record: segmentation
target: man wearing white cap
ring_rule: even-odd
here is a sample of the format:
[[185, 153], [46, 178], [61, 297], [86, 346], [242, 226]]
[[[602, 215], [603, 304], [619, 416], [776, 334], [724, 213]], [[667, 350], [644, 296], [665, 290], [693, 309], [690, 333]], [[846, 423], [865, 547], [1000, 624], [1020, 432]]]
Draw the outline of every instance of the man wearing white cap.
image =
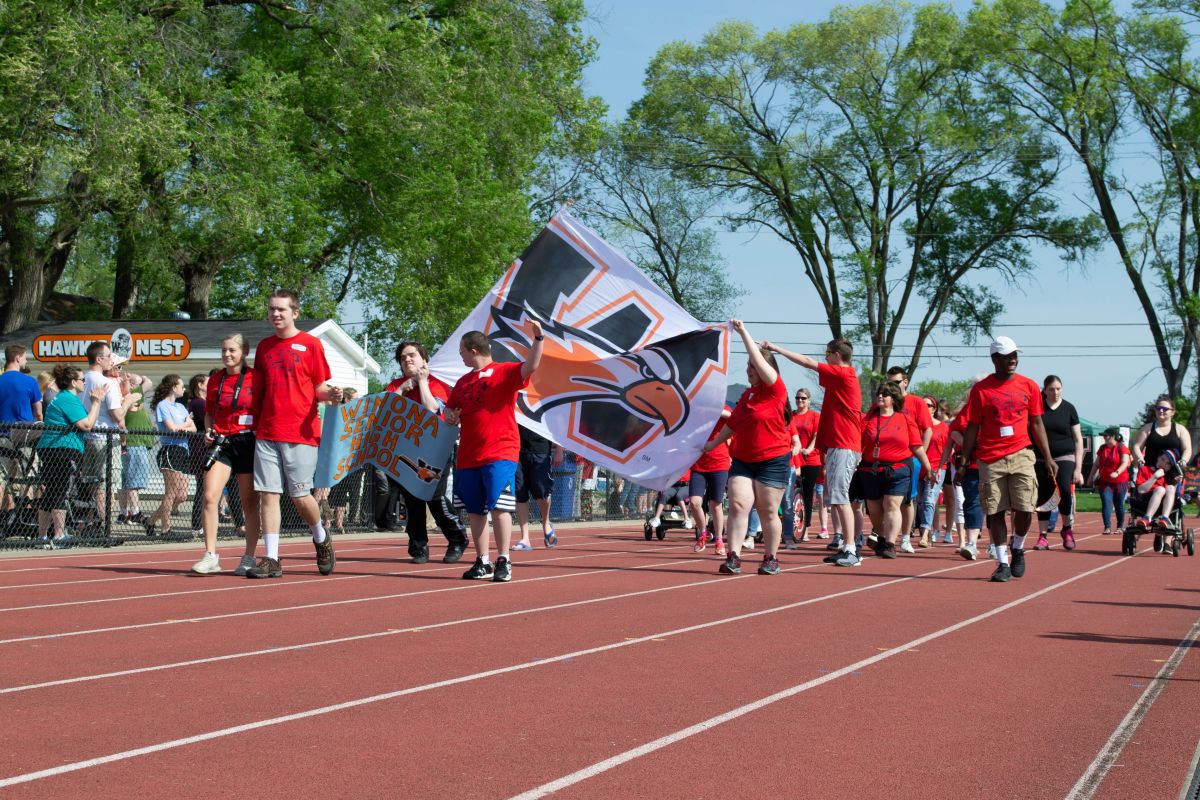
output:
[[[995, 372], [972, 386], [966, 409], [967, 421], [963, 451], [965, 463], [979, 459], [980, 498], [997, 554], [998, 566], [991, 577], [992, 581], [1003, 582], [1025, 574], [1024, 541], [1036, 508], [1037, 486], [1031, 442], [1043, 452], [1051, 482], [1058, 469], [1051, 455], [1042, 419], [1043, 409], [1042, 394], [1037, 382], [1016, 373], [1019, 349], [1011, 338], [999, 335], [989, 346]], [[1006, 515], [1007, 510], [1013, 510], [1013, 532], [1010, 564]]]

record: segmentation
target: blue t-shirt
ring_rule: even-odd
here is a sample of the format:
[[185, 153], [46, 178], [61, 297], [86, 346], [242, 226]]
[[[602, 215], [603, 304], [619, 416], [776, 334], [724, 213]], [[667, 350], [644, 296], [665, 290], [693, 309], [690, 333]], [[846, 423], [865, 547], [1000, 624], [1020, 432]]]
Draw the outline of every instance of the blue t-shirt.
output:
[[[88, 415], [77, 395], [71, 391], [59, 391], [44, 414], [45, 429], [38, 440], [37, 449], [63, 448], [84, 452], [83, 437], [76, 425], [78, 421], [86, 419]], [[53, 426], [65, 427], [69, 426], [70, 430], [55, 430]]]
[[35, 421], [32, 409], [33, 403], [41, 403], [41, 393], [37, 380], [16, 370], [7, 370], [0, 373], [0, 422], [31, 422]]
[[167, 434], [161, 437], [162, 446], [176, 445], [188, 449], [188, 439], [187, 434], [171, 433], [164, 423], [168, 420], [176, 425], [184, 425], [191, 418], [187, 407], [170, 399], [165, 399], [156, 406], [155, 417], [159, 429]]

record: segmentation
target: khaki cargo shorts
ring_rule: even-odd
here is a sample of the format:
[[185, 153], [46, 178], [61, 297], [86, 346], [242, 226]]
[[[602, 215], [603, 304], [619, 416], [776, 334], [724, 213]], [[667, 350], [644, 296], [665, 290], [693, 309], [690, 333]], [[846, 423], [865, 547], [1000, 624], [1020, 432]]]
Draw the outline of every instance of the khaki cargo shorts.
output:
[[1026, 448], [989, 463], [979, 462], [979, 496], [984, 513], [989, 516], [1010, 510], [1032, 512], [1037, 508], [1037, 482], [1034, 468], [1035, 456], [1033, 451]]

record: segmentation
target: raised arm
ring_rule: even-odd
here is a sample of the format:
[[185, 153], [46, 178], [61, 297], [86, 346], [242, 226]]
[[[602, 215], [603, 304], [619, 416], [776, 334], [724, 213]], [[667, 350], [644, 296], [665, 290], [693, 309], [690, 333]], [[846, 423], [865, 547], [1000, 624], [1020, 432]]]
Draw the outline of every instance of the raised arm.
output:
[[527, 380], [540, 365], [541, 360], [544, 347], [544, 334], [543, 329], [539, 321], [535, 320], [531, 320], [531, 324], [533, 329], [533, 341], [529, 356], [522, 364], [521, 369], [522, 378]]
[[761, 344], [762, 348], [775, 353], [799, 365], [815, 371], [819, 369], [819, 362], [815, 359], [806, 355], [790, 351], [764, 340]]
[[758, 345], [750, 335], [744, 324], [741, 320], [733, 319], [731, 323], [734, 329], [742, 338], [750, 364], [754, 366], [762, 382], [766, 385], [773, 385], [778, 378], [778, 374], [762, 355]]

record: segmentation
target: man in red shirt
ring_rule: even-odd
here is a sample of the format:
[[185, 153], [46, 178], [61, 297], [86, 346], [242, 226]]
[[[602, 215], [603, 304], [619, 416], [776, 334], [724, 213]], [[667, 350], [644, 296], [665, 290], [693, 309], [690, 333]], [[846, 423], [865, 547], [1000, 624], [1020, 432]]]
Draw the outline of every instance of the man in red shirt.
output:
[[[466, 534], [446, 494], [449, 475], [449, 462], [442, 466], [442, 475], [430, 501], [421, 500], [387, 477], [390, 484], [395, 484], [405, 503], [408, 550], [414, 564], [428, 563], [428, 558], [427, 508], [449, 543], [442, 563], [457, 563], [466, 548]], [[398, 393], [440, 416], [450, 396], [450, 386], [429, 373], [427, 352], [419, 342], [405, 341], [396, 348], [395, 356], [403, 375], [388, 384], [385, 391]]]
[[849, 496], [850, 482], [861, 459], [862, 396], [857, 374], [851, 362], [853, 350], [851, 343], [844, 339], [834, 339], [827, 344], [824, 363], [806, 355], [790, 352], [768, 342], [761, 343], [764, 348], [776, 352], [795, 363], [817, 372], [819, 385], [825, 390], [816, 437], [817, 448], [822, 454], [825, 472], [824, 502], [835, 517], [841, 532], [840, 552], [833, 555], [840, 559], [843, 554], [857, 555], [854, 515]]
[[283, 577], [278, 549], [281, 520], [280, 497], [285, 491], [292, 497], [295, 508], [312, 532], [319, 572], [326, 576], [333, 571], [336, 561], [331, 538], [321, 522], [319, 505], [311, 494], [321, 433], [316, 404], [320, 401], [339, 403], [343, 400], [342, 388], [329, 385], [330, 371], [321, 341], [296, 327], [299, 310], [298, 295], [283, 289], [272, 292], [268, 304], [268, 320], [276, 332], [259, 343], [254, 360], [256, 399], [258, 417], [254, 461], [254, 482], [260, 503], [260, 522], [266, 554], [246, 575], [251, 578], [272, 578]]
[[[1025, 574], [1024, 543], [1036, 507], [1037, 489], [1031, 438], [1044, 455], [1049, 476], [1052, 481], [1057, 471], [1041, 419], [1043, 412], [1041, 387], [1034, 381], [1016, 372], [1019, 349], [1011, 337], [999, 336], [989, 346], [995, 372], [972, 386], [965, 412], [967, 419], [963, 450], [964, 462], [968, 464], [977, 458], [979, 463], [980, 498], [999, 563], [990, 580], [1001, 583]], [[1013, 531], [1010, 567], [1006, 513], [1013, 510]]]
[[[887, 380], [898, 384], [905, 399], [903, 413], [915, 423], [922, 439], [922, 447], [928, 453], [933, 427], [932, 416], [924, 402], [911, 402], [907, 400], [908, 394], [909, 378], [906, 370], [898, 366], [893, 366], [886, 372]], [[910, 495], [905, 497], [902, 504], [901, 544], [900, 549], [907, 553], [915, 553], [911, 540], [911, 534], [915, 517], [915, 502], [920, 493], [921, 479], [919, 461], [914, 457], [912, 461], [912, 485]], [[927, 480], [932, 480], [934, 476], [926, 476]]]
[[[520, 439], [515, 413], [516, 394], [525, 387], [541, 361], [544, 336], [540, 322], [531, 320], [532, 346], [526, 362], [495, 363], [490, 354], [490, 341], [481, 331], [470, 331], [461, 338], [459, 349], [462, 360], [472, 371], [460, 379], [451, 392], [444, 414], [447, 423], [460, 426], [460, 439], [456, 465], [455, 492], [468, 514], [477, 557], [471, 568], [463, 575], [464, 579], [504, 582], [511, 580], [511, 518], [509, 513], [515, 509], [513, 489], [520, 448]], [[490, 547], [487, 520], [489, 513], [496, 533], [498, 556], [494, 568], [489, 559]]]

